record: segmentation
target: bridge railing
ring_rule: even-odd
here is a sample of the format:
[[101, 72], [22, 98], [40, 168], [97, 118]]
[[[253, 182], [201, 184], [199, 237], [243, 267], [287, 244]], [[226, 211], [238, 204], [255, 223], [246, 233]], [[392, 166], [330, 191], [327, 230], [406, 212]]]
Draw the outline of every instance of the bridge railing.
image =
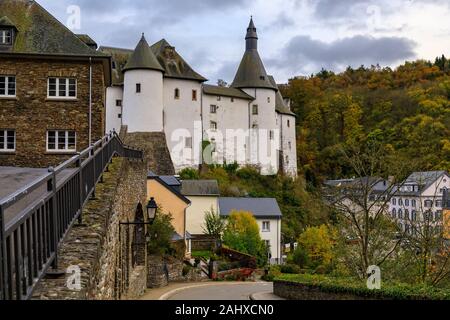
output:
[[[49, 172], [15, 193], [0, 201], [0, 300], [18, 300], [29, 299], [32, 295], [37, 283], [45, 276], [51, 267], [56, 270], [58, 266], [57, 250], [60, 243], [77, 220], [81, 223], [83, 207], [95, 191], [95, 187], [102, 177], [103, 173], [112, 159], [116, 155], [130, 158], [143, 159], [143, 152], [124, 145], [117, 134], [113, 132], [95, 143], [90, 147], [55, 168], [49, 168]], [[28, 196], [32, 197], [32, 192], [40, 192], [39, 196], [32, 199], [25, 209], [21, 210], [8, 220], [4, 220], [6, 210]]]

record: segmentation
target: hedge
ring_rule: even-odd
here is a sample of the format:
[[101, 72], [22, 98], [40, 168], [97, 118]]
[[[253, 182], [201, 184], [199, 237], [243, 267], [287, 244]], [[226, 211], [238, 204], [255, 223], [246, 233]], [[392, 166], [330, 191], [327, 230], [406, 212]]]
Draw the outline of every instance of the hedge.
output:
[[450, 289], [442, 289], [428, 286], [424, 286], [403, 284], [383, 283], [380, 290], [371, 290], [367, 288], [365, 281], [353, 278], [340, 278], [322, 275], [300, 274], [296, 275], [290, 274], [284, 274], [275, 278], [275, 281], [299, 283], [308, 286], [317, 288], [324, 292], [333, 293], [351, 294], [356, 296], [379, 299], [400, 300], [450, 300]]

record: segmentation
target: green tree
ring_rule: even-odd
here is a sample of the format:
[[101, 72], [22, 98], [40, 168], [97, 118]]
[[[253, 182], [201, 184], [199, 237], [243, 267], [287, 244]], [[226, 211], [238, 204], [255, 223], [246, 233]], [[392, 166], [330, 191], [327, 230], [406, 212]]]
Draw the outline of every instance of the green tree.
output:
[[161, 213], [161, 210], [159, 210], [152, 225], [148, 226], [148, 230], [147, 231], [150, 238], [148, 245], [148, 250], [149, 254], [161, 255], [162, 256], [166, 254], [171, 251], [172, 240], [175, 230], [172, 224], [172, 215], [166, 214]]
[[226, 223], [226, 222], [212, 207], [211, 210], [206, 212], [204, 224], [202, 228], [205, 234], [212, 236], [213, 236], [217, 239], [221, 241], [223, 233], [225, 231]]
[[224, 244], [235, 250], [257, 257], [258, 265], [264, 265], [267, 261], [267, 257], [268, 249], [265, 245], [260, 236], [260, 231], [257, 222], [252, 213], [243, 211], [233, 211], [229, 216], [223, 238]]

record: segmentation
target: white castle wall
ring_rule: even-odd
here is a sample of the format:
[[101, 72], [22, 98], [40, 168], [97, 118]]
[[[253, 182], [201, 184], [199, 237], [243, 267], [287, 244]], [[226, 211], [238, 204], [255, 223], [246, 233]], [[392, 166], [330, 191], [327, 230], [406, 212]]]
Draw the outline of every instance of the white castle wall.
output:
[[[188, 167], [196, 166], [199, 164], [201, 145], [201, 83], [197, 81], [173, 79], [171, 78], [164, 78], [164, 129], [166, 136], [168, 147], [171, 152], [172, 159], [176, 172]], [[192, 148], [186, 147], [185, 137], [192, 137]], [[198, 127], [197, 131], [198, 141], [194, 140], [195, 127], [196, 123]], [[195, 102], [191, 93], [194, 89], [197, 93], [197, 98]], [[178, 89], [180, 94], [179, 99], [175, 99], [175, 89]]]
[[288, 115], [282, 114], [277, 114], [277, 121], [280, 132], [280, 140], [281, 150], [283, 150], [283, 167], [286, 174], [293, 177], [297, 177], [297, 160], [296, 137], [296, 117]]
[[[255, 98], [250, 107], [250, 127], [252, 128], [256, 125], [260, 132], [264, 130], [265, 135], [252, 136], [250, 144], [251, 146], [251, 150], [250, 163], [261, 166], [261, 174], [276, 174], [278, 171], [278, 153], [276, 150], [279, 150], [279, 134], [277, 134], [276, 115], [275, 111], [276, 95], [275, 90], [269, 89], [263, 89], [247, 88], [242, 90]], [[258, 105], [258, 115], [253, 115], [253, 105]], [[273, 140], [270, 140], [270, 131], [273, 131]], [[275, 150], [273, 148], [269, 147], [271, 143], [275, 143]], [[261, 149], [267, 147], [266, 150]]]
[[[128, 132], [163, 132], [163, 73], [159, 71], [149, 70], [130, 70], [125, 72], [124, 79], [123, 116], [123, 124], [128, 126]], [[136, 94], [136, 84], [141, 83], [141, 92]]]
[[[232, 99], [228, 97], [221, 96], [219, 101], [218, 96], [205, 94], [203, 97], [203, 127], [205, 140], [211, 141], [215, 139], [217, 147], [214, 162], [219, 164], [236, 162], [240, 164], [246, 164], [248, 160], [249, 141], [248, 140], [249, 118], [249, 100], [237, 98]], [[233, 129], [237, 135], [239, 130], [243, 133], [238, 136], [247, 136], [244, 142], [239, 144], [244, 146], [238, 150], [235, 146], [239, 145], [233, 135], [227, 134], [227, 129], [229, 134]], [[210, 130], [212, 121], [217, 123], [218, 127], [217, 132]], [[211, 105], [218, 106], [217, 113], [211, 113]], [[226, 152], [228, 142], [228, 148], [232, 152]]]
[[114, 130], [119, 134], [121, 127], [122, 123], [122, 119], [118, 116], [122, 114], [122, 107], [116, 106], [116, 100], [123, 100], [123, 88], [115, 86], [116, 87], [108, 87], [106, 90], [106, 133], [110, 132], [110, 131]]

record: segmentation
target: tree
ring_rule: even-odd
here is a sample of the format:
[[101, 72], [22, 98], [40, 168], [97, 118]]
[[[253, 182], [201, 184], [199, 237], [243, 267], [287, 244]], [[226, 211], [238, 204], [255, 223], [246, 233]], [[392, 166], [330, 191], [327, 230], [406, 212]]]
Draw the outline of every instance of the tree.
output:
[[305, 230], [300, 236], [298, 240], [298, 244], [300, 249], [305, 251], [310, 261], [311, 267], [315, 268], [318, 266], [322, 265], [326, 267], [330, 266], [333, 260], [334, 256], [333, 250], [335, 239], [334, 241], [335, 236], [333, 231], [326, 225], [322, 225], [318, 227], [310, 227]]
[[161, 255], [161, 256], [166, 254], [171, 250], [172, 238], [175, 232], [175, 230], [172, 224], [172, 215], [162, 213], [159, 208], [155, 218], [155, 219], [152, 225], [148, 226], [148, 230], [147, 231], [150, 238], [148, 245], [148, 250], [149, 254]]
[[223, 236], [224, 244], [235, 250], [257, 257], [258, 265], [264, 265], [267, 260], [268, 252], [266, 247], [260, 236], [260, 231], [257, 222], [252, 213], [243, 211], [232, 211], [227, 221], [227, 225]]
[[220, 216], [212, 207], [211, 210], [206, 212], [205, 217], [204, 225], [202, 228], [205, 234], [212, 236], [213, 236], [217, 239], [221, 241], [223, 233], [225, 230], [226, 225], [226, 221], [222, 218]]

